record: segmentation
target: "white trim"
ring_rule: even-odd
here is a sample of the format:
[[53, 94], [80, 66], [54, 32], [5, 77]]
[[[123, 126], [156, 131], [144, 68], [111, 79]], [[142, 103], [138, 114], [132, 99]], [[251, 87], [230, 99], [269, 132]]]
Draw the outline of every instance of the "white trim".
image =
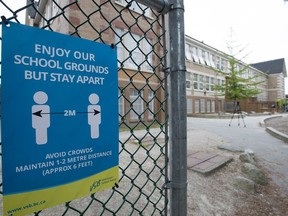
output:
[[[152, 14], [152, 10], [144, 5], [140, 3], [138, 3], [140, 6], [144, 8], [144, 9], [138, 7], [138, 5], [133, 0], [131, 7], [130, 5], [129, 10], [134, 12], [138, 14], [143, 14], [143, 10], [144, 11], [144, 15], [148, 18], [153, 19]], [[116, 0], [115, 3], [116, 4], [120, 6], [125, 7], [127, 6], [127, 2], [124, 0]], [[147, 8], [149, 9], [146, 9]], [[150, 14], [147, 14], [148, 13]]]

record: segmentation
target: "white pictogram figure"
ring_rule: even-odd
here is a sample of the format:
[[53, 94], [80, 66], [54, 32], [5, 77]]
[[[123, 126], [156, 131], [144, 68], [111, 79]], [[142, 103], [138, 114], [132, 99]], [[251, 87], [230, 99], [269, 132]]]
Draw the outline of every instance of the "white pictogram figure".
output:
[[101, 123], [101, 106], [96, 104], [99, 102], [99, 97], [97, 94], [93, 93], [89, 95], [89, 101], [91, 104], [92, 105], [88, 105], [88, 123], [90, 126], [91, 134], [91, 138], [94, 139], [98, 138], [99, 136], [99, 126]]
[[41, 144], [46, 144], [48, 139], [47, 136], [47, 130], [50, 126], [50, 107], [44, 104], [48, 101], [48, 97], [46, 93], [41, 91], [39, 91], [34, 94], [33, 98], [35, 102], [38, 105], [33, 105], [32, 108], [32, 126], [35, 130], [36, 138], [36, 143], [40, 145]]

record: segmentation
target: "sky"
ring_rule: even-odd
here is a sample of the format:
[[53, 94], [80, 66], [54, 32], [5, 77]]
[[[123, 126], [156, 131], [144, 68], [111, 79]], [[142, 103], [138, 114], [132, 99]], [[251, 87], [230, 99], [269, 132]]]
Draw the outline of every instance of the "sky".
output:
[[[228, 52], [227, 47], [227, 41], [231, 40], [231, 30], [233, 31], [232, 38], [237, 46], [241, 48], [245, 47], [244, 51], [247, 56], [243, 61], [249, 64], [253, 63], [281, 58], [285, 58], [286, 65], [288, 68], [288, 1], [285, 5], [284, 0], [216, 0], [184, 0], [185, 14], [184, 13], [185, 23], [185, 34], [205, 43], [224, 52]], [[27, 0], [19, 0], [15, 1], [9, 0], [3, 0], [14, 10], [24, 6]], [[1, 16], [7, 14], [7, 11], [3, 10], [0, 3]], [[24, 20], [25, 13], [20, 13], [18, 18]], [[286, 77], [286, 94], [288, 94], [288, 80]], [[8, 13], [8, 17], [12, 15]]]
[[[288, 1], [285, 5], [284, 0], [216, 0], [184, 0], [185, 14], [184, 13], [185, 25], [185, 34], [205, 43], [224, 52], [228, 52], [227, 43], [232, 39], [239, 48], [244, 48], [243, 54], [248, 55], [242, 60], [248, 64], [281, 58], [285, 58], [286, 68], [288, 71]], [[286, 77], [285, 88], [286, 95], [288, 93], [288, 81]], [[233, 33], [231, 38], [231, 29]]]

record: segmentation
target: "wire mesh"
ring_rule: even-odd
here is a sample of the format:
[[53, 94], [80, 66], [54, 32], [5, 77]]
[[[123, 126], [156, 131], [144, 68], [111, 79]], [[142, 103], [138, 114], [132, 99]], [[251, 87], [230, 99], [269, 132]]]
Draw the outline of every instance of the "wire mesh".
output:
[[157, 215], [166, 215], [168, 201], [166, 188], [168, 159], [167, 154], [168, 137], [167, 132], [168, 117], [166, 108], [168, 95], [166, 87], [167, 76], [164, 72], [166, 54], [165, 43], [165, 31], [163, 27], [164, 17], [152, 10], [134, 1], [122, 0], [91, 0], [87, 1], [67, 0], [42, 0], [38, 2], [31, 0], [25, 1], [18, 1], [0, 0], [1, 16], [5, 15], [2, 20], [0, 27], [7, 20], [25, 24], [52, 31], [58, 32], [107, 44], [115, 44], [118, 50], [119, 104], [119, 171], [120, 177], [119, 184], [111, 189], [106, 190], [35, 213], [33, 215]]

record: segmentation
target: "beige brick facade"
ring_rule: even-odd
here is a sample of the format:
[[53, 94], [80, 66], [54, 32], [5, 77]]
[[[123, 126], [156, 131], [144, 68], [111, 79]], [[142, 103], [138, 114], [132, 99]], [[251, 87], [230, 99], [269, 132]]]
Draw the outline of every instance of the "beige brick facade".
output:
[[[152, 90], [158, 99], [153, 100], [153, 109], [156, 115], [151, 118], [148, 110], [141, 115], [141, 121], [147, 122], [156, 119], [160, 121], [164, 120], [164, 103], [158, 102], [164, 100], [163, 84], [164, 74], [162, 71], [163, 67], [163, 38], [159, 38], [159, 35], [162, 35], [161, 20], [153, 13], [149, 16], [144, 16], [137, 12], [132, 11], [127, 8], [121, 2], [116, 0], [110, 1], [99, 0], [91, 1], [80, 1], [76, 2], [72, 0], [57, 1], [62, 10], [60, 10], [54, 5], [52, 1], [41, 1], [45, 3], [42, 13], [47, 20], [56, 15], [58, 17], [53, 19], [49, 24], [42, 18], [35, 19], [33, 25], [40, 27], [47, 25], [54, 31], [108, 44], [115, 44], [115, 33], [116, 29], [120, 29], [124, 31], [128, 31], [140, 37], [142, 42], [146, 37], [151, 41], [153, 54], [151, 59], [154, 70], [137, 70], [139, 69], [119, 65], [118, 77], [119, 81], [118, 85], [122, 92], [124, 100], [124, 106], [118, 110], [125, 110], [122, 114], [127, 122], [136, 122], [140, 119], [130, 119], [131, 115], [123, 115], [132, 111], [131, 110], [132, 103], [129, 100], [131, 90], [136, 89], [143, 92], [143, 110], [147, 109], [148, 96]], [[122, 63], [126, 65], [127, 60], [125, 58]], [[127, 59], [132, 54], [127, 52]]]

